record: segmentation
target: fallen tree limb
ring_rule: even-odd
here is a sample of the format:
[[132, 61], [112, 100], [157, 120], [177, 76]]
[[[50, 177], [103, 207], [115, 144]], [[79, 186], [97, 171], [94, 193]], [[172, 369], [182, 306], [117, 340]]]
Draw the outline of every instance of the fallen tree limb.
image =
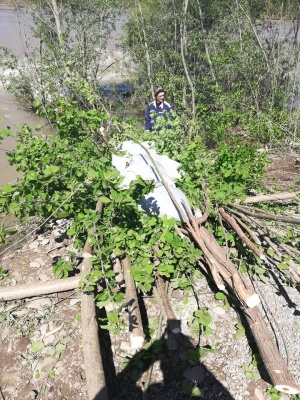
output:
[[247, 232], [254, 242], [255, 243], [258, 245], [261, 245], [261, 242], [255, 233], [239, 218], [235, 215], [233, 215], [233, 217], [240, 226], [241, 227]]
[[126, 289], [126, 299], [129, 316], [129, 337], [131, 348], [135, 350], [140, 350], [143, 346], [145, 341], [145, 337], [143, 329], [142, 319], [138, 302], [135, 283], [131, 273], [131, 264], [126, 257], [123, 261], [122, 259], [123, 271]]
[[157, 272], [156, 277], [156, 284], [158, 293], [161, 300], [161, 303], [167, 319], [168, 327], [171, 333], [176, 334], [181, 333], [181, 329], [180, 322], [176, 317], [172, 307], [167, 293], [165, 287], [165, 282]]
[[220, 206], [219, 211], [222, 217], [235, 231], [241, 239], [251, 251], [253, 251], [260, 259], [265, 260], [265, 256], [263, 252], [255, 246], [255, 244], [251, 242], [251, 241], [244, 233], [233, 217], [231, 217], [227, 212], [226, 214], [225, 210], [221, 207]]
[[202, 185], [202, 187], [205, 197], [205, 210], [202, 216], [197, 218], [196, 217], [197, 222], [199, 225], [205, 223], [209, 215], [210, 209], [210, 199], [208, 195], [208, 190], [206, 186], [206, 185], [205, 181]]
[[293, 199], [299, 196], [300, 192], [291, 192], [293, 193], [285, 192], [281, 192], [281, 193], [266, 195], [261, 195], [249, 197], [248, 196], [245, 200], [241, 201], [241, 204], [252, 204], [262, 202], [276, 201]]
[[[220, 246], [212, 235], [202, 226], [200, 229], [200, 233], [203, 241], [203, 245], [207, 248], [210, 254], [216, 261], [215, 265], [219, 273], [223, 278], [226, 283], [231, 290], [236, 295], [245, 303], [247, 307], [253, 307], [257, 305], [260, 301], [258, 295], [249, 287], [245, 281], [240, 275], [231, 261], [227, 256], [225, 252]], [[201, 241], [198, 246], [202, 249], [200, 246]]]
[[273, 214], [265, 213], [261, 212], [263, 213], [254, 212], [242, 206], [237, 205], [232, 203], [229, 204], [229, 205], [245, 214], [255, 218], [263, 219], [267, 219], [276, 221], [289, 223], [294, 224], [300, 224], [300, 220], [299, 218], [287, 217]]
[[[199, 227], [196, 219], [189, 212], [188, 208], [181, 200], [181, 205], [177, 202], [162, 176], [161, 180], [179, 214], [184, 225], [184, 229], [197, 244], [202, 251], [207, 264], [210, 265], [212, 260], [220, 275], [223, 273], [222, 277], [228, 279], [228, 275], [232, 275], [231, 281], [226, 282], [234, 294], [246, 303], [247, 309], [241, 304], [241, 310], [246, 316], [250, 329], [259, 349], [262, 360], [268, 372], [273, 384], [279, 391], [291, 394], [298, 394], [300, 391], [289, 372], [286, 363], [282, 358], [274, 342], [271, 334], [259, 310], [256, 306], [255, 301], [259, 300], [258, 294], [254, 293], [253, 298], [254, 302], [249, 306], [243, 298], [243, 291], [246, 290], [247, 296], [251, 291], [247, 284], [227, 257], [227, 255], [214, 239], [210, 239], [210, 235], [203, 226]], [[160, 177], [161, 175], [159, 169], [154, 161], [153, 165]], [[216, 250], [216, 254], [210, 253], [209, 246]], [[233, 205], [231, 207], [244, 210], [244, 207]], [[243, 285], [242, 289], [238, 294], [239, 284]], [[208, 241], [203, 237], [203, 233], [208, 237]], [[264, 213], [262, 218], [266, 219], [267, 217]], [[287, 222], [292, 222], [289, 217]], [[278, 216], [274, 216], [276, 221]], [[300, 222], [298, 219], [292, 219]], [[184, 213], [183, 207], [186, 208]], [[185, 211], [188, 215], [187, 219]]]
[[82, 278], [81, 274], [74, 277], [58, 280], [60, 279], [51, 280], [43, 282], [40, 281], [28, 284], [4, 287], [0, 288], [0, 300], [8, 301], [40, 296], [50, 294], [77, 289]]
[[[82, 333], [82, 338], [85, 370], [88, 394], [88, 400], [108, 400], [108, 396], [100, 347], [98, 326], [95, 306], [94, 293], [83, 291], [81, 295], [81, 311]], [[90, 271], [90, 267], [89, 258], [90, 260], [92, 250], [89, 244], [89, 236], [93, 235], [96, 227], [93, 227], [89, 230], [88, 235], [83, 251], [84, 260], [82, 264], [82, 273], [87, 275]], [[96, 206], [96, 212], [101, 215], [103, 205], [100, 199], [99, 199]]]
[[244, 314], [246, 318], [258, 348], [266, 369], [270, 377], [272, 383], [275, 388], [281, 392], [289, 394], [298, 394], [300, 391], [289, 371], [286, 363], [281, 356], [273, 338], [258, 308], [256, 307], [251, 309], [247, 309], [247, 312]]

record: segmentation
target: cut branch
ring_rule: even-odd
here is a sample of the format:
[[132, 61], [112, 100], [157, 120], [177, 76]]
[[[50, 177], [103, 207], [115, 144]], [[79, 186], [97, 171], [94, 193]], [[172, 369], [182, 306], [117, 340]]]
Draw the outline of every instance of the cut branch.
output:
[[16, 300], [26, 298], [39, 296], [72, 290], [77, 289], [82, 278], [81, 274], [74, 277], [59, 280], [59, 279], [52, 280], [44, 282], [40, 282], [40, 281], [28, 284], [21, 285], [11, 286], [0, 288], [0, 299], [6, 301]]
[[225, 212], [225, 210], [221, 207], [220, 206], [219, 211], [222, 217], [235, 231], [241, 239], [251, 251], [253, 251], [260, 259], [265, 260], [265, 256], [263, 252], [256, 247], [254, 243], [252, 243], [250, 239], [246, 236], [235, 220], [235, 219]]
[[254, 242], [255, 243], [258, 245], [261, 245], [261, 242], [255, 233], [239, 218], [235, 215], [233, 215], [233, 217], [240, 226], [247, 232]]
[[286, 363], [281, 356], [273, 338], [258, 308], [256, 307], [252, 309], [249, 309], [245, 315], [254, 338], [267, 371], [274, 387], [281, 392], [289, 394], [299, 394], [299, 389], [289, 371]]
[[[86, 292], [88, 293], [83, 292], [81, 296], [81, 308], [82, 330], [82, 336], [84, 360], [88, 394], [88, 400], [107, 400], [108, 397], [100, 347], [99, 340], [99, 336], [95, 305], [94, 297], [94, 293]], [[89, 243], [90, 237], [95, 233], [95, 225], [89, 230], [87, 239], [83, 249], [83, 254], [84, 260], [82, 264], [82, 272], [87, 275], [90, 271], [90, 265], [89, 261], [91, 256], [92, 249]], [[102, 201], [99, 199], [96, 206], [96, 212], [101, 215], [103, 206]]]
[[244, 200], [240, 202], [243, 204], [251, 204], [263, 202], [275, 201], [288, 200], [293, 199], [299, 196], [300, 192], [293, 192], [291, 193], [287, 192], [283, 192], [281, 193], [274, 194], [268, 195], [262, 195], [250, 197], [248, 197]]
[[300, 224], [300, 220], [299, 218], [287, 217], [271, 214], [254, 212], [245, 207], [230, 203], [230, 206], [242, 212], [247, 215], [257, 218], [262, 219], [267, 219], [276, 221], [289, 223], [294, 224]]
[[126, 257], [122, 261], [124, 272], [124, 277], [126, 288], [126, 300], [128, 309], [129, 317], [129, 332], [130, 344], [132, 349], [137, 350], [141, 348], [144, 344], [145, 340], [145, 336], [143, 330], [142, 319], [139, 306], [135, 283], [131, 273], [131, 264]]
[[160, 299], [168, 322], [168, 326], [171, 333], [176, 334], [180, 333], [181, 331], [180, 322], [176, 317], [172, 307], [167, 293], [165, 288], [165, 284], [164, 281], [158, 273], [156, 275], [156, 284]]

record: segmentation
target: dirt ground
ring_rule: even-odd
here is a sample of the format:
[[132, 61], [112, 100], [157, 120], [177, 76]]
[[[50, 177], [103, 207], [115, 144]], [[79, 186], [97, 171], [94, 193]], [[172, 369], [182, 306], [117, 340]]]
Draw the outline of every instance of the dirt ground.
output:
[[[195, 399], [200, 387], [203, 391], [203, 399], [240, 400], [263, 400], [268, 383], [259, 377], [246, 380], [242, 364], [251, 362], [248, 339], [244, 337], [237, 342], [236, 336], [239, 319], [237, 313], [221, 301], [217, 300], [207, 280], [198, 279], [193, 291], [187, 296], [179, 290], [172, 292], [171, 300], [176, 316], [181, 321], [182, 333], [178, 335], [168, 334], [165, 322], [160, 326], [159, 318], [160, 312], [153, 296], [140, 296], [145, 325], [149, 331], [157, 337], [147, 349], [136, 353], [131, 351], [126, 330], [118, 335], [110, 334], [105, 330], [100, 330], [99, 336], [109, 395], [110, 399], [182, 400], [191, 398], [190, 387], [194, 388]], [[2, 343], [0, 354], [0, 400], [10, 400], [72, 400], [87, 399], [86, 382], [82, 346], [80, 318], [80, 292], [74, 291], [11, 302], [0, 302], [0, 332]], [[52, 267], [55, 260], [66, 255], [73, 245], [55, 234], [57, 226], [46, 231], [32, 234], [29, 241], [13, 248], [0, 255], [0, 282], [1, 286], [12, 286], [33, 282], [43, 282], [53, 278]], [[265, 187], [269, 190], [300, 190], [300, 156], [273, 157], [264, 180]], [[208, 336], [202, 335], [192, 326], [193, 311], [205, 306], [211, 311], [213, 334]], [[200, 345], [204, 352], [200, 363], [195, 353]], [[148, 372], [151, 365], [153, 369], [150, 378]]]

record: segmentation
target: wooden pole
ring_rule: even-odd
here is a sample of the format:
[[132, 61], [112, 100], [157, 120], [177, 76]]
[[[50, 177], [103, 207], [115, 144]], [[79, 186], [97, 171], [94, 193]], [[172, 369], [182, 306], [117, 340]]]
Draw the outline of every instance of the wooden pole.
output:
[[[94, 297], [94, 293], [83, 291], [81, 295], [81, 310], [82, 336], [84, 360], [88, 394], [88, 400], [108, 400], [108, 396], [103, 365], [99, 340], [99, 334]], [[89, 230], [88, 235], [83, 251], [84, 260], [82, 264], [82, 273], [87, 275], [90, 271], [90, 265], [89, 260], [91, 256], [92, 249], [89, 243], [89, 236], [93, 235], [96, 227], [93, 227]], [[99, 199], [96, 206], [96, 212], [101, 215], [103, 206], [102, 201]]]
[[78, 288], [80, 282], [82, 278], [81, 274], [74, 277], [59, 280], [57, 279], [44, 282], [36, 282], [28, 284], [20, 285], [6, 287], [0, 288], [0, 300], [8, 301], [22, 299], [24, 298], [40, 296], [55, 293], [71, 290]]
[[281, 392], [292, 395], [300, 393], [300, 391], [288, 369], [288, 366], [281, 356], [269, 329], [258, 308], [256, 307], [248, 310], [244, 314], [251, 330], [252, 335], [258, 348], [264, 364], [274, 387]]
[[143, 331], [143, 327], [141, 315], [137, 296], [135, 283], [131, 273], [131, 264], [126, 257], [122, 261], [124, 272], [124, 277], [126, 289], [126, 298], [129, 315], [129, 336], [130, 344], [132, 349], [137, 350], [141, 348], [144, 344], [145, 340], [145, 336]]

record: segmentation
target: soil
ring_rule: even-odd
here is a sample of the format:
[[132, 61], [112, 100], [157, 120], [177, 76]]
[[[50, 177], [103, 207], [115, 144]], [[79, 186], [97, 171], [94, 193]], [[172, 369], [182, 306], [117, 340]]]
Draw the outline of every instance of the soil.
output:
[[[171, 292], [171, 300], [176, 316], [181, 322], [181, 334], [170, 334], [164, 317], [160, 328], [160, 311], [154, 297], [140, 295], [140, 301], [143, 312], [144, 325], [155, 338], [146, 350], [135, 352], [130, 349], [128, 334], [126, 330], [117, 335], [101, 328], [99, 337], [108, 391], [110, 399], [182, 400], [191, 398], [190, 389], [194, 390], [195, 399], [199, 389], [204, 399], [239, 400], [260, 400], [267, 399], [265, 392], [270, 385], [264, 371], [245, 377], [245, 365], [252, 367], [250, 350], [255, 348], [251, 339], [244, 335], [237, 339], [239, 316], [234, 308], [215, 298], [215, 292], [208, 279], [199, 277], [188, 296], [178, 289]], [[73, 291], [10, 302], [0, 302], [0, 332], [2, 343], [0, 354], [0, 400], [52, 400], [63, 399], [67, 400], [88, 399], [82, 349], [80, 314], [80, 292]], [[57, 221], [45, 231], [31, 234], [28, 240], [2, 252], [0, 276], [2, 286], [12, 286], [33, 282], [40, 283], [54, 278], [52, 267], [57, 258], [66, 257], [72, 246], [61, 228], [67, 221]], [[263, 183], [268, 191], [281, 190], [299, 190], [300, 170], [300, 156], [273, 156]], [[193, 311], [204, 308], [210, 312], [213, 332], [207, 336], [193, 324]], [[202, 349], [201, 359], [195, 355], [200, 345]], [[100, 317], [107, 311], [102, 309]], [[153, 372], [149, 375], [150, 366]]]

